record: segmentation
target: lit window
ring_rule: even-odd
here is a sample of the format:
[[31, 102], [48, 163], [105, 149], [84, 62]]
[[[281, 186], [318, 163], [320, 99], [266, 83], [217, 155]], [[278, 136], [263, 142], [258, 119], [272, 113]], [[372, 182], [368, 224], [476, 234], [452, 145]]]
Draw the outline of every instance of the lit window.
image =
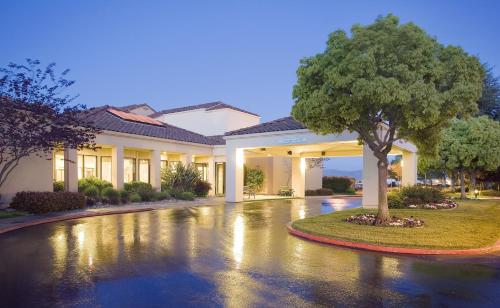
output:
[[78, 179], [82, 179], [83, 177], [83, 155], [78, 155], [77, 158], [78, 175]]
[[201, 176], [202, 180], [207, 181], [208, 181], [208, 165], [205, 163], [195, 163], [196, 169], [197, 169]]
[[147, 183], [149, 183], [149, 159], [139, 159], [139, 181]]
[[54, 180], [57, 181], [64, 181], [64, 154], [55, 154], [54, 161], [55, 171], [54, 176]]
[[124, 182], [127, 183], [134, 181], [135, 181], [136, 165], [136, 160], [133, 158], [125, 158], [124, 161]]
[[110, 182], [112, 182], [112, 158], [109, 156], [104, 156], [102, 157], [101, 158], [101, 179]]
[[161, 169], [165, 169], [168, 165], [168, 161], [166, 160], [161, 160]]
[[83, 159], [84, 176], [85, 178], [92, 177], [97, 177], [97, 156], [93, 156], [85, 155], [84, 154]]

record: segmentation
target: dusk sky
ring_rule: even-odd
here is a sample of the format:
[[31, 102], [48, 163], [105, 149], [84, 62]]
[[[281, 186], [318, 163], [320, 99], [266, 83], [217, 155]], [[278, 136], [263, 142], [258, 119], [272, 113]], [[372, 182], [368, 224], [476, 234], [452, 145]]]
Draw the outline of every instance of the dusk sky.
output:
[[[158, 110], [186, 105], [220, 100], [262, 115], [262, 120], [266, 121], [289, 115], [293, 102], [291, 94], [296, 78], [295, 72], [301, 58], [323, 51], [328, 34], [337, 29], [349, 30], [354, 23], [369, 24], [378, 16], [392, 13], [400, 17], [403, 23], [413, 21], [445, 44], [460, 45], [468, 52], [493, 66], [495, 74], [500, 75], [500, 4], [494, 1], [383, 1], [132, 1], [1, 1], [0, 8], [1, 66], [28, 58], [38, 59], [45, 63], [56, 62], [60, 69], [69, 68], [76, 83], [71, 90], [73, 94], [79, 94], [78, 102], [91, 106], [107, 104], [116, 106], [146, 102]], [[361, 169], [360, 159], [337, 159], [329, 162], [328, 167], [338, 169]]]

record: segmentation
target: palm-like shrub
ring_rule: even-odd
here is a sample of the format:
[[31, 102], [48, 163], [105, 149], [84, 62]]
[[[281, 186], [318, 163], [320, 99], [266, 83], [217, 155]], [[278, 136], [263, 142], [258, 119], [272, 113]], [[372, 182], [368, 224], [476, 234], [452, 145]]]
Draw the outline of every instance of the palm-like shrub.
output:
[[182, 192], [193, 192], [195, 188], [197, 182], [201, 180], [201, 175], [198, 171], [193, 164], [183, 165], [185, 164], [177, 164], [175, 168], [164, 168], [162, 171], [162, 190], [170, 192], [174, 196]]
[[91, 186], [95, 187], [99, 191], [99, 195], [102, 195], [102, 192], [104, 188], [113, 187], [112, 183], [111, 183], [107, 181], [103, 180], [93, 177], [87, 177], [89, 178], [80, 179], [78, 182], [78, 191], [80, 192], [84, 192], [87, 188]]

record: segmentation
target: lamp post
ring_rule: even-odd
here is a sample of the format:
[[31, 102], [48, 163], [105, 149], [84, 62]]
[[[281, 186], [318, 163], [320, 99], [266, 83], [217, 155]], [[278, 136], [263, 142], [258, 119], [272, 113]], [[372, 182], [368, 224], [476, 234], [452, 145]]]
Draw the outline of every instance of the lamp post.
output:
[[475, 199], [478, 199], [479, 190], [477, 189], [475, 189], [474, 192]]

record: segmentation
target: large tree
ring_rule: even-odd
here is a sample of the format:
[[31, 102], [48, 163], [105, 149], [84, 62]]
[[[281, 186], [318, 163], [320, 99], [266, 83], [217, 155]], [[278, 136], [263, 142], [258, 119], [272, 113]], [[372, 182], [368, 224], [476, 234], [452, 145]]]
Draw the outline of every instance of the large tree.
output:
[[472, 186], [474, 186], [476, 174], [480, 171], [495, 171], [500, 165], [500, 123], [485, 116], [467, 119], [455, 119], [450, 127], [444, 130], [442, 140], [439, 147], [439, 155], [437, 164], [446, 170], [454, 171], [458, 173], [461, 181], [461, 198], [465, 198], [465, 174], [469, 171]]
[[61, 147], [73, 149], [85, 148], [95, 148], [94, 138], [98, 130], [87, 124], [83, 125], [82, 112], [86, 111], [85, 106], [73, 103], [74, 97], [65, 93], [66, 89], [71, 86], [74, 82], [65, 78], [70, 71], [66, 70], [57, 76], [54, 69], [55, 63], [42, 68], [39, 61], [27, 59], [26, 63], [21, 65], [11, 63], [5, 68], [0, 68], [0, 187], [4, 184], [8, 177], [18, 165], [22, 159], [31, 156], [50, 157], [54, 149]]
[[483, 89], [482, 94], [478, 102], [479, 115], [485, 115], [500, 122], [500, 82], [499, 77], [494, 75], [493, 68], [487, 64], [483, 64], [485, 74], [483, 82]]
[[388, 162], [387, 157], [395, 141], [405, 139], [418, 145], [419, 154], [434, 154], [439, 140], [441, 130], [458, 114], [468, 114], [477, 112], [477, 101], [481, 94], [483, 71], [477, 58], [470, 56], [459, 47], [442, 45], [413, 23], [399, 24], [399, 19], [392, 15], [377, 18], [373, 24], [366, 26], [356, 25], [352, 27], [350, 36], [342, 30], [335, 31], [329, 37], [325, 51], [312, 57], [303, 59], [297, 71], [298, 79], [293, 91], [294, 105], [292, 111], [293, 116], [311, 130], [321, 134], [340, 133], [346, 130], [358, 133], [360, 142], [369, 147], [378, 161], [378, 172], [379, 194], [377, 223], [385, 223], [390, 219], [387, 202], [387, 188], [386, 183]]

